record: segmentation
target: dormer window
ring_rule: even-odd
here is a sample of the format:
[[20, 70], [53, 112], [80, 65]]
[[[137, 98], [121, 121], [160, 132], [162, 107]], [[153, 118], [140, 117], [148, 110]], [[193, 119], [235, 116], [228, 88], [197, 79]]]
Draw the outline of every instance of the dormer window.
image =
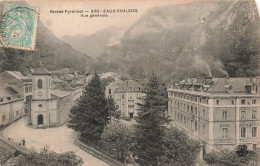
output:
[[6, 97], [8, 101], [12, 100], [12, 98], [10, 97]]

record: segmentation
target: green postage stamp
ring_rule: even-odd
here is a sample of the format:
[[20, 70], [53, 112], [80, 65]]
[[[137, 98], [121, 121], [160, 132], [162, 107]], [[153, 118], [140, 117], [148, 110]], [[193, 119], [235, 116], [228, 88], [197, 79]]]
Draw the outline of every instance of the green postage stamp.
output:
[[5, 4], [3, 6], [3, 12], [1, 24], [1, 29], [0, 33], [1, 37], [1, 41], [0, 43], [2, 47], [13, 48], [29, 50], [34, 50], [35, 48], [35, 44], [37, 28], [38, 18], [39, 12], [37, 7], [33, 7], [25, 5]]

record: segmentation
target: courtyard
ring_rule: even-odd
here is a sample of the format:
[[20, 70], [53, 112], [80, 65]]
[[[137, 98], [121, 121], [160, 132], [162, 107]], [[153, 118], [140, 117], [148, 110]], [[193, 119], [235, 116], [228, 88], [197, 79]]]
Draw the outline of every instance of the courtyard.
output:
[[11, 138], [13, 141], [19, 143], [23, 138], [25, 141], [25, 145], [28, 149], [33, 148], [37, 150], [39, 150], [48, 145], [49, 149], [59, 153], [69, 151], [73, 151], [82, 158], [84, 162], [83, 166], [108, 166], [108, 164], [102, 161], [82, 150], [73, 144], [73, 140], [75, 133], [72, 129], [67, 128], [66, 125], [60, 126], [60, 127], [44, 129], [34, 129], [26, 125], [26, 117], [25, 117], [12, 124], [2, 131], [1, 130], [1, 135], [2, 135], [7, 138]]

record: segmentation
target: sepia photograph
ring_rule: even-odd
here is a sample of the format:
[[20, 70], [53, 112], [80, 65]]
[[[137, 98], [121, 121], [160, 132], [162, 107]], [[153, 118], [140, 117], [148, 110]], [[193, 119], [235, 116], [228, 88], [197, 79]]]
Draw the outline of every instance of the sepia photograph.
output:
[[260, 166], [260, 11], [260, 0], [85, 0], [5, 0], [0, 2], [0, 166]]

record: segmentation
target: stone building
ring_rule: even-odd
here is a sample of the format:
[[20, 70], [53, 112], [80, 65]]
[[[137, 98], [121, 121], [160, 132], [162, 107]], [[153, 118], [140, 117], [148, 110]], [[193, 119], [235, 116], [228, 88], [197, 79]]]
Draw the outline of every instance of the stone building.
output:
[[31, 105], [31, 112], [29, 118], [28, 116], [29, 122], [30, 125], [31, 123], [33, 127], [44, 127], [59, 126], [65, 123], [67, 119], [68, 115], [68, 112], [72, 104], [72, 100], [73, 96], [70, 92], [64, 91], [57, 89], [53, 89], [52, 86], [52, 73], [48, 71], [48, 70], [41, 66], [41, 67], [36, 70], [32, 73], [32, 82], [33, 91]]
[[32, 95], [32, 81], [30, 78], [26, 77], [19, 72], [17, 71], [5, 71], [1, 73], [0, 74], [0, 125], [6, 125], [14, 121], [23, 116], [27, 113], [26, 105], [23, 103], [26, 103], [26, 99]]
[[137, 114], [138, 108], [139, 108], [138, 103], [142, 103], [142, 99], [145, 95], [144, 91], [142, 86], [137, 83], [136, 81], [132, 80], [127, 80], [123, 82], [122, 83], [115, 91], [115, 97], [114, 99], [116, 104], [118, 108], [121, 112], [121, 115], [124, 117], [134, 118]]
[[260, 142], [259, 127], [260, 129], [260, 92], [258, 91], [260, 80], [259, 76], [254, 78], [197, 78], [187, 79], [175, 84], [170, 88], [168, 90], [169, 101], [168, 106], [168, 114], [172, 120], [172, 124], [180, 129], [185, 131], [190, 136], [201, 141], [204, 146], [203, 150], [204, 154], [214, 149], [216, 150], [225, 148], [232, 149], [236, 148], [239, 145], [247, 145], [248, 149], [255, 150], [259, 148]]

